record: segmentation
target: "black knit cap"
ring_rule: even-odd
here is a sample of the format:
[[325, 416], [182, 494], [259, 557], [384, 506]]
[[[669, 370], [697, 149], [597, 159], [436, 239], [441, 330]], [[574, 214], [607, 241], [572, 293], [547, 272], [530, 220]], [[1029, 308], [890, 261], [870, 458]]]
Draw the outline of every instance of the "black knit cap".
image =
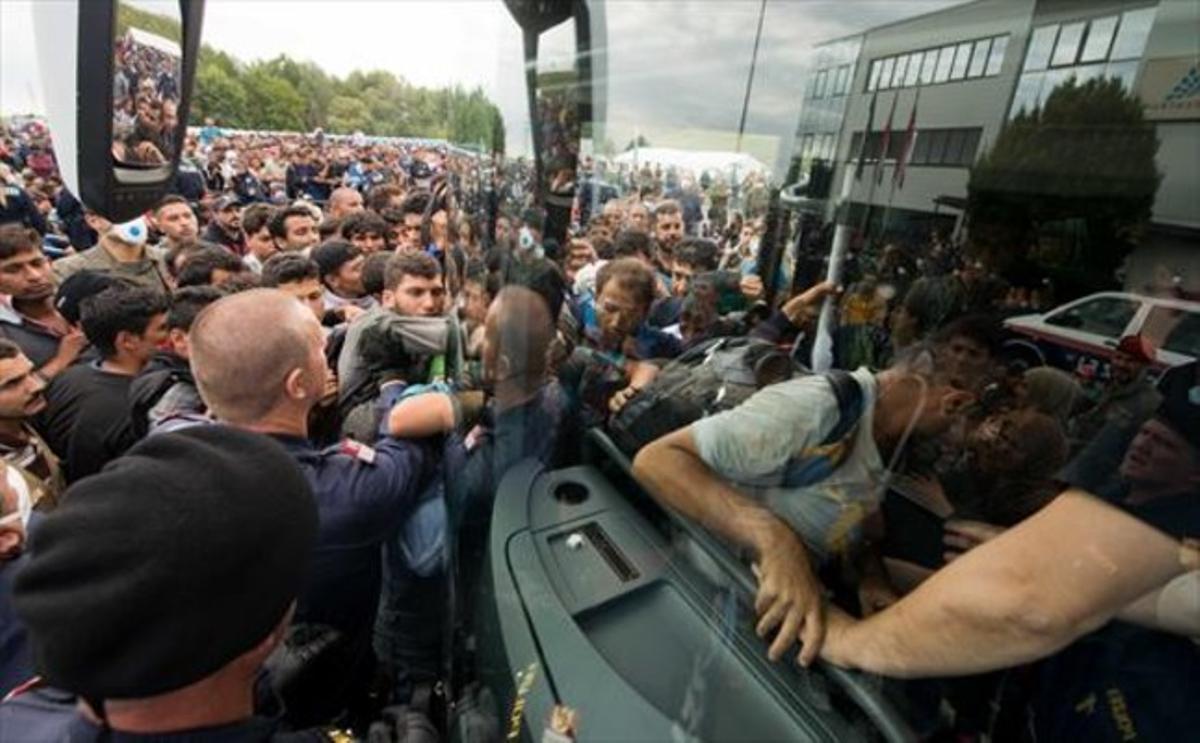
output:
[[316, 539], [317, 517], [312, 492], [292, 457], [276, 442], [260, 435], [213, 424], [150, 437], [98, 473], [69, 487], [62, 504], [45, 518], [32, 536], [30, 561], [16, 578], [14, 607], [28, 626], [37, 667], [50, 684], [93, 700], [143, 698], [181, 688], [206, 677], [263, 641], [282, 619], [300, 589]]

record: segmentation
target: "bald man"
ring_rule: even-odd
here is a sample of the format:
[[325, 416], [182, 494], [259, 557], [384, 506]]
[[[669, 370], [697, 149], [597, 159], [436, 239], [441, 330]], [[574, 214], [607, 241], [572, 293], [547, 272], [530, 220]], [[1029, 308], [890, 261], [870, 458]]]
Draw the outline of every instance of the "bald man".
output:
[[318, 508], [319, 534], [307, 581], [297, 606], [296, 621], [332, 625], [346, 639], [345, 677], [330, 681], [329, 712], [334, 713], [362, 690], [360, 684], [369, 679], [371, 630], [381, 586], [381, 545], [397, 531], [436, 471], [436, 459], [430, 447], [385, 436], [373, 448], [348, 442], [320, 451], [307, 440], [309, 414], [323, 394], [327, 370], [321, 326], [306, 307], [290, 295], [276, 289], [257, 289], [225, 297], [206, 308], [197, 318], [190, 333], [191, 365], [201, 395], [216, 418], [232, 425], [273, 436], [296, 458], [314, 493]]
[[328, 217], [335, 220], [339, 220], [353, 213], [364, 211], [364, 202], [361, 193], [353, 188], [345, 187], [339, 187], [331, 193], [328, 203]]

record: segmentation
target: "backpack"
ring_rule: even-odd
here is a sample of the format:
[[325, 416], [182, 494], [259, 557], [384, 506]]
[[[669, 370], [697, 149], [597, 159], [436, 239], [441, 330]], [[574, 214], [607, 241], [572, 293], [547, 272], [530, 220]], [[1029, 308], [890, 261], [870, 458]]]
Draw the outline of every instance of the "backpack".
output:
[[[644, 445], [706, 416], [736, 407], [762, 388], [809, 373], [775, 344], [752, 337], [715, 338], [688, 350], [669, 364], [610, 420], [609, 432], [615, 444], [631, 458]], [[830, 446], [847, 440], [855, 430], [862, 413], [863, 399], [861, 388], [848, 372], [835, 370], [825, 374], [838, 403], [839, 421], [816, 449], [821, 456], [814, 458], [805, 457], [789, 464], [786, 480], [791, 484], [819, 481], [835, 469], [849, 453], [849, 446]]]

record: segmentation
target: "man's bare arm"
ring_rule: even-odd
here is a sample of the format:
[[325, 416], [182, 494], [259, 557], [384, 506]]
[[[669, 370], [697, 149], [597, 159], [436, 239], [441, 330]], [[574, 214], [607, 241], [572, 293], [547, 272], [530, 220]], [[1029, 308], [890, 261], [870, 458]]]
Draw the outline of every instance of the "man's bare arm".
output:
[[1008, 667], [1049, 655], [1112, 618], [1119, 609], [1186, 570], [1179, 542], [1085, 493], [1069, 490], [1033, 517], [953, 561], [890, 608], [858, 623], [842, 615], [834, 615], [822, 655], [833, 663], [889, 675], [909, 677], [969, 674]]
[[765, 507], [748, 498], [711, 471], [701, 458], [690, 427], [670, 434], [644, 447], [634, 461], [634, 474], [642, 485], [661, 502], [689, 518], [755, 552], [758, 558], [760, 585], [755, 607], [760, 619], [757, 630], [762, 637], [779, 628], [768, 654], [774, 660], [782, 656], [798, 637], [804, 642], [799, 661], [806, 666], [814, 659], [825, 634], [821, 589], [812, 572], [804, 545], [791, 528]]

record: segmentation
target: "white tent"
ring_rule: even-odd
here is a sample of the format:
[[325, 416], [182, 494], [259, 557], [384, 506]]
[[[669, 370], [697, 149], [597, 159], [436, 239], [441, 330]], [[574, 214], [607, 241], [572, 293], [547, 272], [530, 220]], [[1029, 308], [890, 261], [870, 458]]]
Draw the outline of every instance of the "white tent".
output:
[[127, 32], [132, 41], [140, 45], [150, 47], [158, 50], [178, 59], [183, 55], [179, 44], [159, 35], [131, 27]]
[[698, 174], [706, 170], [729, 172], [736, 170], [737, 174], [745, 174], [749, 172], [768, 172], [767, 166], [749, 154], [720, 151], [698, 151], [656, 147], [638, 147], [615, 156], [612, 161], [617, 164], [635, 164], [649, 163], [686, 169]]

